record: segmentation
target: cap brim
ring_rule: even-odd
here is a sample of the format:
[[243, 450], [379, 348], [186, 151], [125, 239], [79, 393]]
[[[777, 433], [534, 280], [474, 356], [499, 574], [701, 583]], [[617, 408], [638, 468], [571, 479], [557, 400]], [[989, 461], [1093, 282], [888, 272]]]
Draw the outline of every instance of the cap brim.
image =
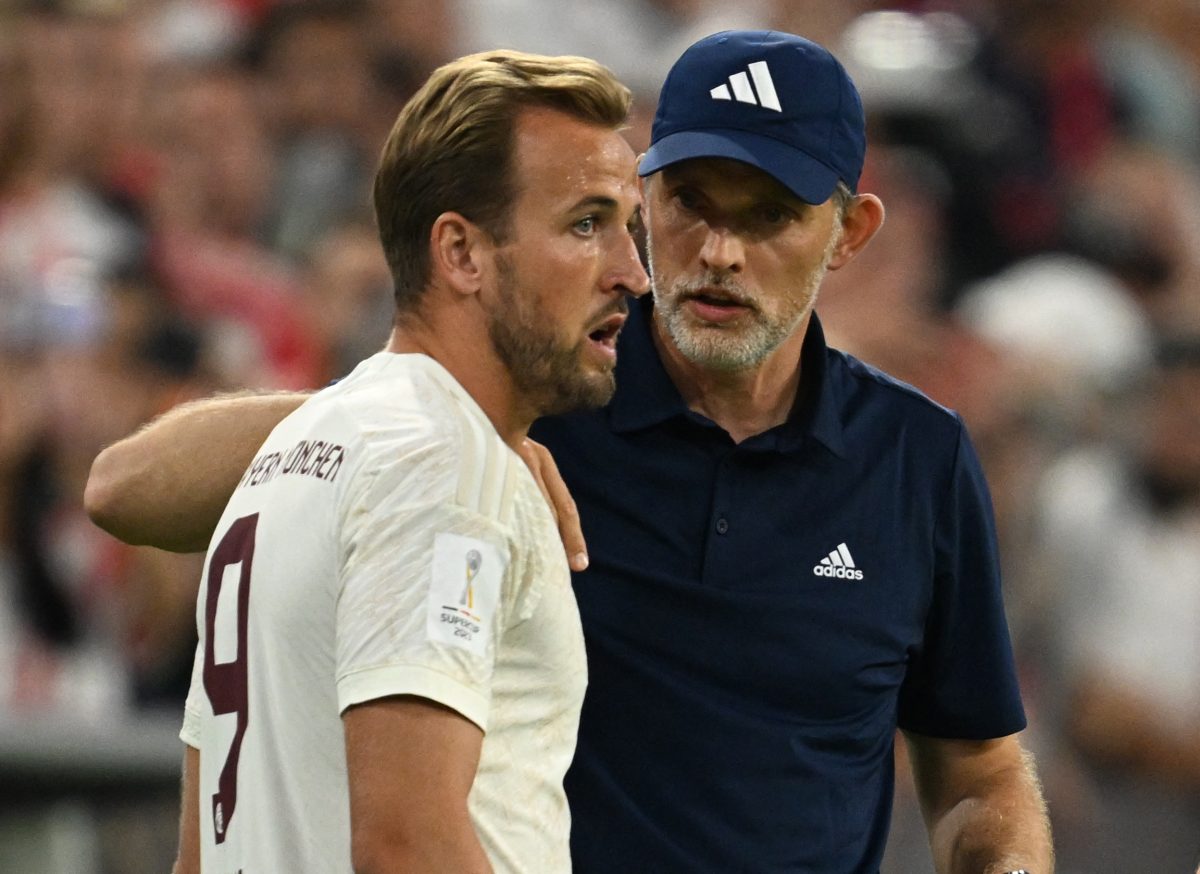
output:
[[681, 131], [664, 137], [650, 147], [642, 158], [637, 172], [642, 176], [647, 176], [678, 162], [698, 158], [728, 158], [755, 166], [772, 176], [805, 202], [813, 204], [824, 203], [832, 194], [838, 182], [837, 172], [803, 152], [774, 139], [742, 131]]

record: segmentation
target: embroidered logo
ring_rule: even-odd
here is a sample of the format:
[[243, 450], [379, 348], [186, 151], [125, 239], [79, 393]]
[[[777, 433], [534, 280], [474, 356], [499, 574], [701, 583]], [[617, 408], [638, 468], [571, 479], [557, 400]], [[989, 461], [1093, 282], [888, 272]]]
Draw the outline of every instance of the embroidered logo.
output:
[[862, 580], [864, 576], [863, 571], [858, 570], [845, 542], [841, 543], [813, 568], [814, 575], [841, 579], [856, 580]]
[[713, 100], [735, 100], [739, 102], [759, 106], [779, 112], [782, 110], [768, 66], [765, 60], [749, 63], [747, 72], [739, 72], [729, 77], [728, 84], [722, 84], [709, 90]]

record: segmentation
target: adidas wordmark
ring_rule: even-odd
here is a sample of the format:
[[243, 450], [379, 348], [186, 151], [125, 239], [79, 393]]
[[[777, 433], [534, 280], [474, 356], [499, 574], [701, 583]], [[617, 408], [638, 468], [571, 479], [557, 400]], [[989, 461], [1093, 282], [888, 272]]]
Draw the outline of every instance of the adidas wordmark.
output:
[[709, 90], [713, 100], [733, 100], [782, 112], [782, 110], [768, 66], [764, 60], [748, 64], [748, 72], [739, 72], [729, 77], [728, 84], [722, 84]]
[[826, 557], [813, 567], [813, 573], [818, 576], [857, 580], [862, 580], [864, 576], [862, 571], [857, 568], [845, 542], [842, 542]]

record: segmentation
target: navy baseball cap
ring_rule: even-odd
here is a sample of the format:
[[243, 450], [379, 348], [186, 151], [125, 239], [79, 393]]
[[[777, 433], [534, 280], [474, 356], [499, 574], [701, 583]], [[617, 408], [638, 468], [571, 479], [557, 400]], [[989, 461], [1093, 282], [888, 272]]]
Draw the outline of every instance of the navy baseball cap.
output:
[[866, 146], [864, 113], [858, 92], [842, 65], [823, 47], [799, 36], [777, 31], [727, 31], [705, 37], [688, 48], [670, 70], [662, 88], [652, 130], [650, 147], [643, 157], [638, 172], [644, 177], [680, 161], [704, 157], [732, 158], [763, 169], [807, 203], [823, 203], [831, 196], [839, 179], [856, 192]]

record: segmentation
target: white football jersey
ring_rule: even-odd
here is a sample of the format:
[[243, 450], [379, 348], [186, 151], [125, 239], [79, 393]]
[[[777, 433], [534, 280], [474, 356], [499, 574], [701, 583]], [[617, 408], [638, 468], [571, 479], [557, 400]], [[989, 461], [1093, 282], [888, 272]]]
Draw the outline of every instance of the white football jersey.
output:
[[587, 673], [582, 636], [565, 557], [551, 512], [523, 461], [507, 447], [477, 404], [443, 367], [427, 356], [382, 352], [361, 363], [348, 378], [314, 396], [276, 427], [246, 471], [223, 515], [209, 549], [197, 607], [199, 642], [181, 738], [199, 749], [202, 868], [204, 872], [352, 872], [347, 771], [340, 713], [352, 705], [395, 694], [419, 695], [452, 708], [485, 730], [478, 770], [468, 801], [474, 827], [496, 872], [568, 872], [569, 815], [561, 780], [572, 758]]

